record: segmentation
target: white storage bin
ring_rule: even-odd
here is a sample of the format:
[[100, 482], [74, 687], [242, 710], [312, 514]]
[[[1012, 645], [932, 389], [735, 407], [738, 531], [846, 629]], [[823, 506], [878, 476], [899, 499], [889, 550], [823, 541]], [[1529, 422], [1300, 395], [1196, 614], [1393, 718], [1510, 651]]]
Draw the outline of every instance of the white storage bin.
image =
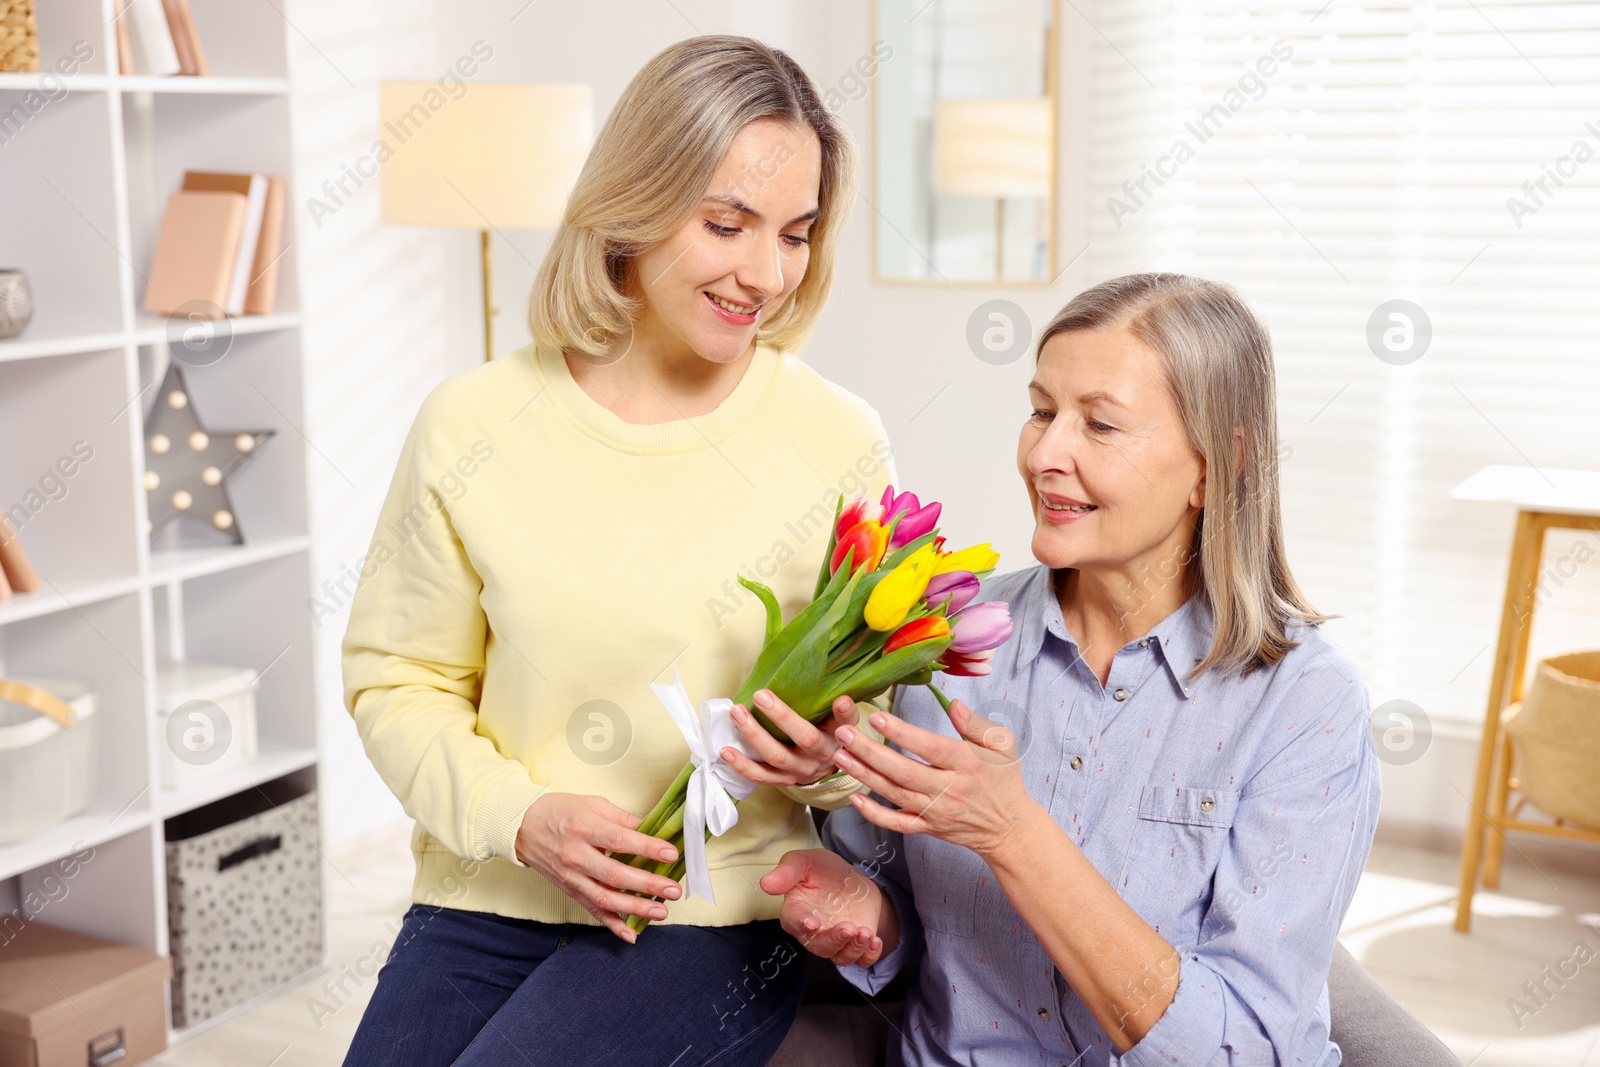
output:
[[96, 769], [96, 699], [94, 691], [85, 683], [51, 679], [17, 678], [12, 680], [46, 690], [73, 707], [78, 725], [68, 729], [32, 707], [0, 699], [0, 843], [18, 841], [85, 810], [93, 800]]
[[170, 789], [178, 789], [193, 781], [252, 762], [258, 757], [256, 702], [258, 675], [255, 670], [193, 661], [160, 660], [157, 664], [157, 708], [162, 741], [159, 745], [162, 785]]

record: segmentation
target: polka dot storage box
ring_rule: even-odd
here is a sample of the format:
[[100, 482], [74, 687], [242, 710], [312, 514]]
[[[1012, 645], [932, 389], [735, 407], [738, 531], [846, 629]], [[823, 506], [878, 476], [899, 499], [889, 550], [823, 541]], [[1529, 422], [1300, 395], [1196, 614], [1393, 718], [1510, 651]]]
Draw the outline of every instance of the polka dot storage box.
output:
[[189, 1027], [308, 972], [323, 961], [323, 917], [315, 769], [308, 768], [166, 820], [166, 860], [170, 951], [174, 970], [171, 1000], [174, 1027]]

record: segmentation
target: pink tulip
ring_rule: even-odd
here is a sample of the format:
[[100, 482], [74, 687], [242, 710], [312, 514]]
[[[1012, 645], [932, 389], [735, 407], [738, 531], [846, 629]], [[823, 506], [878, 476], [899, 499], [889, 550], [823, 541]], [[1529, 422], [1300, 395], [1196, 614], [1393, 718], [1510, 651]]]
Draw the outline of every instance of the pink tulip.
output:
[[887, 526], [888, 520], [881, 505], [872, 502], [862, 494], [857, 494], [843, 505], [835, 530], [835, 539], [842, 539], [851, 528], [865, 521], [872, 520]]
[[1013, 625], [1009, 615], [1009, 605], [1001, 600], [969, 605], [959, 616], [952, 620], [953, 639], [950, 648], [961, 654], [969, 654], [992, 649], [1004, 643], [1013, 633]]
[[886, 487], [880, 502], [884, 515], [881, 521], [887, 526], [897, 514], [903, 516], [891, 539], [890, 550], [898, 548], [932, 531], [936, 528], [942, 505], [938, 502], [932, 502], [924, 506], [913, 492], [896, 493], [891, 485]]
[[946, 614], [953, 617], [969, 604], [979, 591], [980, 583], [971, 571], [952, 571], [935, 575], [929, 582], [924, 595], [925, 602], [929, 608], [936, 608], [942, 603], [947, 603]]

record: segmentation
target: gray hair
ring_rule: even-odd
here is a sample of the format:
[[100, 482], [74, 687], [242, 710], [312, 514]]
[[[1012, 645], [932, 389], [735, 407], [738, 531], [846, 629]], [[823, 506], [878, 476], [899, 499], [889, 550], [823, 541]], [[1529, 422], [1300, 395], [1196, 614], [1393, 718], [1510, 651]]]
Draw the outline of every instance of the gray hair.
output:
[[[1125, 327], [1161, 357], [1168, 388], [1179, 411], [1191, 446], [1206, 464], [1206, 496], [1188, 552], [1185, 593], [1201, 595], [1214, 616], [1214, 631], [1208, 654], [1188, 673], [1191, 679], [1211, 670], [1245, 673], [1276, 662], [1296, 643], [1286, 636], [1290, 623], [1318, 624], [1332, 617], [1314, 610], [1288, 568], [1282, 533], [1274, 366], [1269, 332], [1237, 292], [1228, 285], [1175, 273], [1140, 273], [1103, 281], [1075, 297], [1044, 327], [1035, 350], [1036, 362], [1050, 338], [1065, 332]], [[1243, 464], [1235, 476], [1235, 428], [1242, 428]]]

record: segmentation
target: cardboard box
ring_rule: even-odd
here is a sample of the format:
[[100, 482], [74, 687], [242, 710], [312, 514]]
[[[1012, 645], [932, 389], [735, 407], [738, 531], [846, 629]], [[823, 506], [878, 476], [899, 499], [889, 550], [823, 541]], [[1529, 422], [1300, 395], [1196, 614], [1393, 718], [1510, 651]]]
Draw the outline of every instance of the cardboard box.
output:
[[0, 949], [0, 1067], [100, 1067], [111, 1064], [136, 1064], [157, 1055], [167, 1047], [164, 981], [171, 975], [170, 959], [146, 950], [34, 921], [25, 923]]

